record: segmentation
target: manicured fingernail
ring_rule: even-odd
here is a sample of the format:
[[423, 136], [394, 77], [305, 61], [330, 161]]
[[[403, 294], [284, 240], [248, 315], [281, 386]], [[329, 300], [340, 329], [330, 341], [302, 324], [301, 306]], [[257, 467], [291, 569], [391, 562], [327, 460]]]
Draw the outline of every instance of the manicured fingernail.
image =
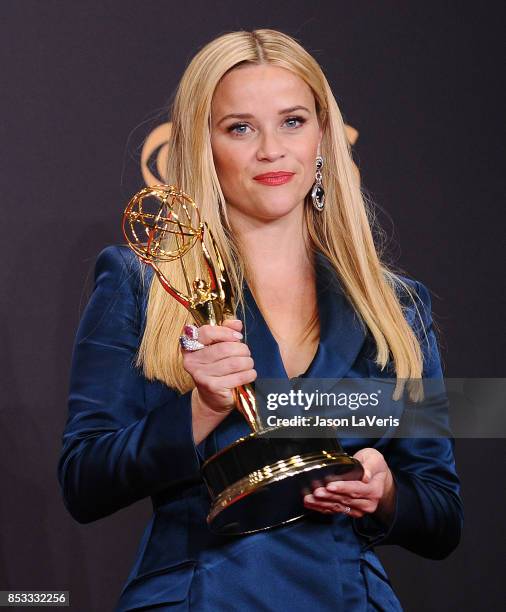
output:
[[185, 335], [189, 337], [191, 339], [197, 339], [198, 335], [198, 331], [196, 326], [188, 324], [184, 326], [183, 330]]
[[313, 495], [318, 498], [324, 498], [328, 496], [326, 491], [325, 491], [321, 489], [315, 489], [317, 490], [313, 491]]
[[244, 338], [243, 337], [243, 334], [239, 332], [235, 331], [234, 330], [233, 335], [234, 337], [240, 339]]

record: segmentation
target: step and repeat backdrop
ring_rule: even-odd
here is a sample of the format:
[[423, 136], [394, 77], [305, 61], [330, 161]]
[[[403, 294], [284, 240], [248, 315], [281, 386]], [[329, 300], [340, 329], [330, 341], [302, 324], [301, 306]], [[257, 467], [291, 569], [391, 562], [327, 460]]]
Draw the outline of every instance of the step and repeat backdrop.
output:
[[[0, 299], [1, 378], [0, 451], [0, 590], [69, 590], [73, 611], [112, 611], [132, 564], [142, 532], [152, 510], [149, 498], [93, 523], [80, 525], [66, 512], [55, 473], [66, 416], [70, 359], [76, 327], [91, 290], [96, 256], [106, 245], [122, 243], [121, 214], [130, 197], [143, 186], [157, 182], [162, 172], [170, 129], [169, 104], [186, 65], [199, 48], [220, 34], [240, 29], [273, 28], [294, 36], [321, 63], [344, 117], [357, 171], [388, 239], [388, 258], [430, 288], [435, 321], [439, 327], [444, 372], [447, 377], [504, 377], [504, 170], [499, 46], [504, 20], [500, 3], [387, 1], [242, 2], [105, 1], [5, 0], [0, 3], [1, 93], [0, 97], [2, 272]], [[465, 506], [465, 531], [459, 548], [444, 561], [429, 561], [394, 546], [377, 549], [406, 611], [498, 609], [503, 599], [499, 582], [504, 498], [501, 464], [504, 440], [457, 440], [456, 455]]]

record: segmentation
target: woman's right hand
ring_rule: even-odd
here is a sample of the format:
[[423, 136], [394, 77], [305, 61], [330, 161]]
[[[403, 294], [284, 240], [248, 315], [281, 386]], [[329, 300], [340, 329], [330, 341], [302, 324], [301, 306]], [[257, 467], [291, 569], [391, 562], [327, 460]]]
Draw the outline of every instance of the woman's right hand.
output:
[[232, 391], [235, 387], [253, 382], [257, 376], [248, 346], [241, 341], [242, 321], [235, 319], [225, 320], [220, 326], [204, 325], [198, 328], [198, 341], [206, 346], [202, 349], [195, 351], [183, 351], [183, 365], [185, 369], [192, 377], [195, 382], [198, 401], [203, 409], [224, 415], [234, 409], [234, 404]]

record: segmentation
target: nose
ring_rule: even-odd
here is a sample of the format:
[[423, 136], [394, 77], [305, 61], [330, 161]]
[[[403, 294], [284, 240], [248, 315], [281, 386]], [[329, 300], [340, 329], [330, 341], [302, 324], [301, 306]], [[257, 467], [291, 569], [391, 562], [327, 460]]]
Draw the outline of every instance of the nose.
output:
[[262, 134], [259, 140], [259, 144], [257, 152], [257, 158], [259, 161], [264, 160], [273, 161], [281, 157], [284, 157], [285, 152], [281, 140], [274, 132], [266, 130]]

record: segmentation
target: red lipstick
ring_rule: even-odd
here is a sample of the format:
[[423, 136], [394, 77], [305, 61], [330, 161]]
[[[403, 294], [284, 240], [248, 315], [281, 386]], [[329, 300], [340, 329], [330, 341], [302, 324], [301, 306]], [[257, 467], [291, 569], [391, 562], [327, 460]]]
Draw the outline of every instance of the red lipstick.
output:
[[281, 185], [288, 182], [293, 176], [295, 174], [291, 172], [281, 171], [276, 172], [271, 172], [258, 175], [252, 178], [256, 181], [269, 186], [274, 186]]

